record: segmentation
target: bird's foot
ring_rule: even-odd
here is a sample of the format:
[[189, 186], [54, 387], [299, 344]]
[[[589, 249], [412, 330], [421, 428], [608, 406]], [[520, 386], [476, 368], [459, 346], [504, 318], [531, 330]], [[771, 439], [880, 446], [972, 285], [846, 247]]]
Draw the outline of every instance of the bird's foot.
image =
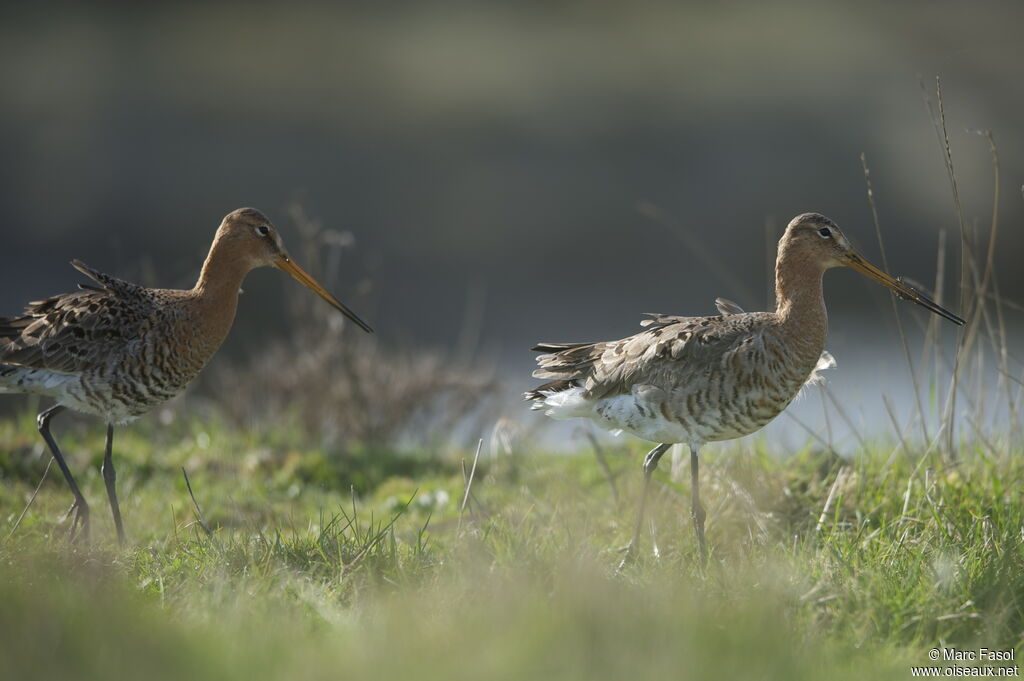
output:
[[707, 566], [709, 555], [703, 531], [703, 527], [701, 527], [697, 534], [697, 550], [698, 565], [702, 570]]
[[81, 541], [87, 544], [89, 537], [89, 509], [84, 500], [75, 500], [64, 516], [63, 520], [67, 520], [74, 511], [74, 517], [68, 531], [68, 535], [69, 541]]
[[624, 554], [616, 569], [616, 572], [621, 572], [635, 559], [634, 542], [631, 542], [627, 545], [619, 548], [618, 552]]
[[[636, 559], [636, 546], [635, 542], [631, 542], [631, 543], [618, 549], [618, 552], [624, 554], [616, 570], [620, 572]], [[660, 550], [656, 542], [652, 547], [652, 554], [655, 559], [661, 558]]]
[[706, 546], [704, 542], [699, 542], [698, 551], [698, 555], [699, 565], [702, 569], [707, 566], [708, 562], [708, 554]]

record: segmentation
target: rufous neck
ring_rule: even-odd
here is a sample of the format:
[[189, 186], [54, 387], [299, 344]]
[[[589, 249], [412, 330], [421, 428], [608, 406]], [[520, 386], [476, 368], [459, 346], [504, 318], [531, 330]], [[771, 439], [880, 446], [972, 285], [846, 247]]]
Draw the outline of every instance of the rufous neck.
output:
[[251, 265], [235, 251], [230, 248], [226, 240], [218, 237], [214, 241], [204, 262], [197, 282], [193, 290], [203, 296], [218, 297], [226, 295], [231, 296], [237, 296], [238, 291], [245, 277], [251, 269]]
[[216, 238], [202, 268], [200, 275], [193, 292], [203, 312], [201, 317], [204, 333], [218, 345], [226, 336], [233, 322], [241, 286], [245, 277], [252, 268], [250, 263], [231, 248], [225, 240]]
[[793, 326], [807, 336], [823, 343], [827, 329], [827, 315], [824, 302], [822, 281], [825, 268], [815, 261], [788, 253], [783, 247], [776, 265], [776, 312], [785, 324]]

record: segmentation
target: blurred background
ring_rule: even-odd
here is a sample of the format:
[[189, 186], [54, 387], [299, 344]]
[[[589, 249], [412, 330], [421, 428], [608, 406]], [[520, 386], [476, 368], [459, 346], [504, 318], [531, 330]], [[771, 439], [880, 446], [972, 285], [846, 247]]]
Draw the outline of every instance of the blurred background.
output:
[[[941, 231], [947, 239], [945, 300], [956, 310], [960, 229], [943, 155], [926, 99], [936, 108], [935, 77], [941, 75], [946, 123], [966, 222], [983, 244], [992, 218], [993, 173], [988, 141], [975, 130], [992, 130], [1001, 158], [999, 285], [1007, 300], [1024, 299], [1022, 211], [1024, 75], [1024, 5], [1018, 2], [737, 2], [312, 3], [34, 3], [0, 9], [0, 217], [0, 315], [14, 315], [26, 301], [72, 289], [81, 277], [66, 264], [75, 257], [111, 274], [162, 286], [190, 287], [221, 216], [239, 206], [252, 205], [271, 215], [298, 256], [303, 238], [295, 207], [322, 226], [336, 255], [329, 285], [376, 329], [378, 344], [393, 349], [425, 348], [455, 363], [494, 373], [509, 396], [531, 384], [533, 342], [611, 339], [634, 333], [642, 311], [713, 315], [717, 295], [753, 310], [769, 307], [774, 243], [792, 215], [813, 210], [832, 216], [872, 260], [881, 261], [859, 156], [867, 154], [891, 270], [932, 286]], [[830, 349], [839, 361], [832, 388], [861, 424], [882, 418], [879, 394], [908, 405], [909, 379], [887, 293], [850, 271], [829, 273]], [[253, 357], [287, 331], [292, 283], [276, 272], [258, 271], [247, 280], [235, 330], [223, 350], [230, 357]], [[800, 407], [820, 427], [822, 407], [818, 400]], [[917, 335], [924, 317], [907, 308], [906, 327]], [[511, 402], [504, 411], [525, 423], [535, 419]], [[1022, 315], [1010, 309], [1007, 324], [1019, 324]]]

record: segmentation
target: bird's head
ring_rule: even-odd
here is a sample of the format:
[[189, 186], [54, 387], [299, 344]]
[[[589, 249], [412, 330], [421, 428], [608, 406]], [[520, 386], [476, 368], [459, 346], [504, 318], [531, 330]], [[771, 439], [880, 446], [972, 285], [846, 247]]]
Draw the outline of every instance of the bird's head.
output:
[[230, 250], [235, 257], [242, 260], [249, 269], [265, 266], [272, 266], [284, 271], [322, 298], [365, 331], [372, 333], [372, 328], [331, 294], [300, 267], [294, 261], [289, 255], [277, 230], [265, 215], [253, 208], [240, 208], [226, 215], [218, 230], [215, 242]]
[[964, 320], [934, 302], [899, 278], [894, 278], [869, 262], [859, 254], [832, 219], [817, 213], [804, 213], [794, 218], [789, 224], [779, 244], [780, 257], [795, 257], [812, 263], [823, 270], [843, 266], [850, 267], [892, 290], [901, 298], [909, 300], [959, 325], [964, 325]]

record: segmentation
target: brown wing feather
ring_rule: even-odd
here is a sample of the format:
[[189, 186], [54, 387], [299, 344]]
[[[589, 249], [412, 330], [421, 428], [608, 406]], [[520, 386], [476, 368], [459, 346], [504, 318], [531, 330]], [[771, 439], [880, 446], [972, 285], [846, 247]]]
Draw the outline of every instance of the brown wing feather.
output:
[[0, 319], [0, 362], [34, 368], [65, 372], [81, 371], [105, 362], [113, 355], [124, 352], [129, 341], [143, 334], [156, 308], [149, 289], [97, 272], [76, 260], [73, 265], [100, 286], [85, 285], [82, 290], [28, 303], [23, 316]]
[[763, 313], [705, 317], [682, 317], [649, 313], [650, 318], [641, 322], [646, 330], [617, 341], [583, 344], [540, 344], [534, 349], [545, 353], [536, 358], [539, 368], [533, 373], [535, 378], [555, 379], [527, 394], [527, 399], [541, 399], [543, 391], [557, 391], [576, 386], [584, 388], [588, 399], [628, 393], [634, 385], [648, 384], [667, 389], [684, 384], [708, 371], [711, 362], [727, 361], [734, 350], [748, 350], [764, 324]]

